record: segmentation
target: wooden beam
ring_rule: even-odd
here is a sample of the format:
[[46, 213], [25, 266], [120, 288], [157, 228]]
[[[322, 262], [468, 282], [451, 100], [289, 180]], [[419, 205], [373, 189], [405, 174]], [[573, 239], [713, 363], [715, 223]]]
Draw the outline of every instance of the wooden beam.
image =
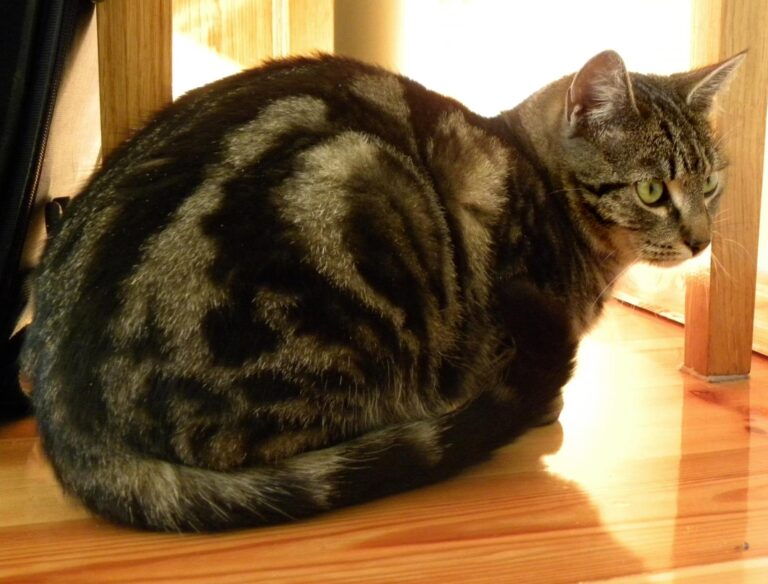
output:
[[144, 124], [157, 110], [171, 101], [171, 45], [172, 33], [171, 0], [106, 0], [98, 3], [97, 12], [102, 148], [102, 156], [106, 157], [113, 149]]
[[297, 55], [313, 53], [317, 51], [330, 52], [334, 51], [334, 0], [289, 0], [289, 19], [290, 23], [289, 44], [291, 54]]
[[713, 234], [712, 249], [713, 259], [708, 278], [694, 278], [689, 281], [686, 296], [686, 330], [685, 367], [699, 375], [714, 379], [748, 375], [750, 370], [756, 282], [758, 235], [763, 168], [768, 78], [768, 3], [763, 0], [695, 0], [694, 5], [693, 51], [695, 66], [717, 62], [748, 48], [750, 52], [729, 89], [718, 102], [721, 112], [720, 127], [731, 162], [728, 172], [728, 185]]
[[352, 57], [371, 63], [377, 64], [393, 71], [400, 71], [404, 65], [401, 53], [402, 43], [398, 36], [403, 34], [403, 24], [406, 0], [336, 0], [334, 4], [334, 53]]
[[253, 67], [274, 56], [273, 48], [272, 15], [274, 0], [173, 0], [173, 25], [174, 33], [180, 33], [189, 37], [199, 44], [208, 48], [245, 68]]
[[273, 51], [275, 57], [283, 57], [293, 55], [306, 55], [318, 52], [334, 52], [334, 0], [273, 0], [272, 10], [273, 24]]

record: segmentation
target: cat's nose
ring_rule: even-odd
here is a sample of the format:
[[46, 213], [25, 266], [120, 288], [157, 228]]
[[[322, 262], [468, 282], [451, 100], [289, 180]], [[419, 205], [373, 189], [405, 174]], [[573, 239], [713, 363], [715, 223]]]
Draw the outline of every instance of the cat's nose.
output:
[[689, 247], [694, 257], [702, 252], [710, 243], [711, 239], [711, 235], [708, 217], [705, 215], [700, 215], [681, 227], [680, 235], [685, 245]]
[[710, 237], [697, 237], [693, 234], [685, 234], [683, 239], [685, 244], [688, 246], [691, 251], [693, 256], [695, 256], [702, 252], [710, 243]]

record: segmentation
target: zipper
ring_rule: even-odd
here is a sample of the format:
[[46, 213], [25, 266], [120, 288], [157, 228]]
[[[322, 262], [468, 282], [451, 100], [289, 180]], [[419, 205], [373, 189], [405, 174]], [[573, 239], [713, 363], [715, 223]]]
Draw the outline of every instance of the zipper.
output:
[[34, 37], [39, 40], [39, 47], [30, 77], [31, 87], [27, 88], [29, 106], [24, 114], [33, 120], [21, 131], [17, 150], [20, 154], [21, 170], [12, 177], [10, 193], [22, 192], [17, 208], [15, 224], [9, 226], [13, 230], [1, 276], [4, 280], [0, 294], [6, 300], [1, 322], [4, 344], [23, 308], [22, 276], [19, 267], [29, 220], [39, 186], [39, 181], [52, 121], [57, 96], [67, 55], [81, 11], [86, 4], [80, 0], [49, 0], [42, 2], [40, 20], [35, 29]]
[[15, 158], [16, 168], [8, 177], [8, 190], [0, 194], [8, 198], [7, 235], [0, 233], [2, 250], [5, 254], [0, 265], [0, 373], [0, 420], [14, 419], [31, 413], [30, 401], [20, 392], [18, 356], [22, 346], [26, 327], [11, 338], [11, 334], [25, 304], [24, 280], [26, 275], [21, 272], [20, 262], [32, 209], [36, 197], [58, 91], [68, 53], [84, 0], [40, 0], [36, 8], [35, 21], [31, 26], [31, 40], [38, 48], [30, 61], [21, 96], [26, 106], [19, 110], [13, 147], [18, 154]]

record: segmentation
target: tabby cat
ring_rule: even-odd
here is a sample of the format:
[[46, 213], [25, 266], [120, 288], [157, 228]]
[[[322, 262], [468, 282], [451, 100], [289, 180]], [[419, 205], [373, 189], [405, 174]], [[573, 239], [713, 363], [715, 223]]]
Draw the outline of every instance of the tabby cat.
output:
[[277, 61], [195, 90], [178, 100], [109, 158], [67, 210], [34, 278], [35, 316], [22, 354], [23, 369], [31, 380], [42, 441], [63, 486], [95, 512], [114, 521], [155, 530], [220, 530], [296, 519], [440, 480], [479, 460], [533, 426], [556, 421], [562, 404], [559, 391], [570, 376], [578, 339], [595, 321], [616, 277], [633, 261], [672, 265], [700, 253], [709, 243], [711, 219], [723, 191], [725, 160], [707, 120], [714, 99], [742, 58], [667, 77], [629, 73], [618, 54], [608, 50], [591, 59], [579, 72], [554, 82], [511, 110], [489, 119], [408, 79], [350, 59], [328, 56]]

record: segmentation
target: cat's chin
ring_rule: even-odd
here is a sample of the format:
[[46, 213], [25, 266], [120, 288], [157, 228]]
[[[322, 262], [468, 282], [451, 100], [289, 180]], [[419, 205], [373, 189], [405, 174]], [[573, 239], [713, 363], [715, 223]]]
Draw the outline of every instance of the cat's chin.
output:
[[662, 260], [658, 259], [644, 259], [645, 263], [655, 267], [668, 268], [676, 267], [682, 264], [692, 258], [688, 257], [682, 257], [674, 259], [666, 259]]

